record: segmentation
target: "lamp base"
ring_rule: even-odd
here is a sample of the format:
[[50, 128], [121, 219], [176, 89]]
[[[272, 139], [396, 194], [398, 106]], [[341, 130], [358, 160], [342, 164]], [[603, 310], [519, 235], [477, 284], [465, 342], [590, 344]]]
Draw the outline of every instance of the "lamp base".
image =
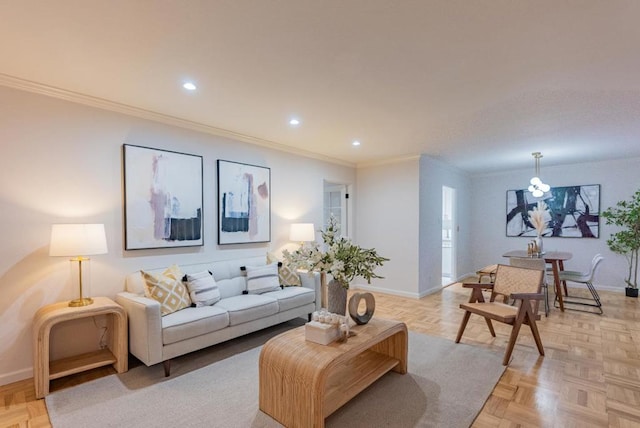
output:
[[93, 304], [93, 299], [91, 298], [82, 298], [78, 299], [75, 299], [70, 301], [68, 306], [72, 307], [76, 307], [87, 306]]

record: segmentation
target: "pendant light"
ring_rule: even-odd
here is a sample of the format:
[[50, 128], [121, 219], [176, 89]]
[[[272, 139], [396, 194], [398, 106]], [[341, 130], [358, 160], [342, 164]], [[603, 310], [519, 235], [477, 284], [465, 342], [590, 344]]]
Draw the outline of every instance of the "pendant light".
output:
[[540, 178], [540, 158], [542, 158], [542, 154], [539, 152], [533, 152], [532, 155], [535, 160], [535, 172], [534, 176], [530, 181], [530, 186], [528, 187], [528, 191], [531, 192], [534, 197], [538, 198], [543, 196], [546, 191], [547, 193], [550, 189], [550, 185], [544, 183]]

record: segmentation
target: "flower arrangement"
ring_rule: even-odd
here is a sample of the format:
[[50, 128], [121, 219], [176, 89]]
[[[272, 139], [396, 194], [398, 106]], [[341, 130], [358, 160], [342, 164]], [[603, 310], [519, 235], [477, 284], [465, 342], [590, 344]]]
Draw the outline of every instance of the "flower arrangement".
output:
[[533, 210], [529, 211], [529, 220], [530, 222], [536, 230], [538, 236], [542, 236], [543, 232], [546, 230], [548, 223], [548, 219], [550, 219], [550, 215], [548, 211], [548, 205], [543, 201], [538, 201], [537, 206], [534, 207]]
[[375, 273], [375, 269], [389, 259], [379, 256], [375, 249], [365, 249], [352, 243], [350, 239], [339, 236], [339, 229], [336, 218], [331, 216], [325, 230], [321, 232], [325, 249], [321, 250], [320, 245], [316, 242], [305, 244], [293, 252], [283, 250], [283, 256], [286, 263], [293, 268], [306, 270], [310, 272], [316, 271], [328, 273], [345, 288], [349, 289], [349, 283], [357, 277], [362, 277], [370, 283], [372, 278], [383, 278]]

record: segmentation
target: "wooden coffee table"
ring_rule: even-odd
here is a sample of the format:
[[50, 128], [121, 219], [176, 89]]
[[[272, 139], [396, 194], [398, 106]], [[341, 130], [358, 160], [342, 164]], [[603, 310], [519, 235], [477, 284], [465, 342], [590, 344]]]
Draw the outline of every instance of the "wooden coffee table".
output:
[[408, 334], [405, 323], [373, 317], [368, 324], [351, 327], [356, 334], [344, 343], [334, 342], [328, 345], [322, 345], [306, 341], [304, 326], [288, 331], [269, 340], [262, 348], [259, 363], [259, 405], [260, 409], [287, 427], [324, 427], [324, 419], [390, 370], [403, 374], [407, 373]]

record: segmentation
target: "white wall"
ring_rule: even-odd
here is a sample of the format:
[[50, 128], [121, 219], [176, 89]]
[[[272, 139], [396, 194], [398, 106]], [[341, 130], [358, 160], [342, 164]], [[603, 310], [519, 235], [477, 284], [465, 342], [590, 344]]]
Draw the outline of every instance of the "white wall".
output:
[[376, 271], [385, 279], [374, 279], [369, 287], [361, 278], [356, 283], [358, 287], [365, 288], [411, 297], [418, 297], [418, 258], [419, 198], [418, 188], [419, 182], [419, 162], [417, 157], [409, 160], [361, 168], [357, 169], [357, 190], [355, 194], [356, 214], [355, 226], [357, 242], [364, 247], [376, 248], [379, 254], [391, 259]]
[[442, 187], [447, 186], [456, 189], [456, 198], [455, 203], [457, 215], [457, 230], [454, 234], [457, 249], [455, 261], [458, 276], [468, 271], [472, 265], [470, 252], [468, 251], [472, 233], [469, 220], [470, 204], [470, 177], [462, 171], [439, 160], [424, 155], [420, 157], [419, 197], [420, 203], [419, 294], [423, 296], [441, 289], [442, 265]]
[[[77, 290], [72, 287], [68, 261], [64, 258], [48, 257], [50, 224], [61, 222], [105, 223], [109, 253], [93, 257], [91, 262], [92, 294], [112, 297], [123, 288], [123, 279], [127, 273], [143, 268], [161, 267], [173, 263], [192, 263], [266, 254], [267, 250], [279, 251], [288, 244], [288, 227], [290, 223], [304, 221], [322, 225], [323, 180], [355, 184], [356, 174], [354, 169], [163, 124], [17, 90], [0, 87], [0, 220], [0, 293], [0, 385], [32, 376], [31, 322], [36, 310], [44, 305], [76, 297]], [[204, 159], [204, 246], [174, 249], [123, 251], [122, 152], [123, 143], [146, 146], [202, 155]], [[272, 239], [271, 244], [217, 245], [216, 162], [218, 158], [271, 167], [272, 201]], [[54, 332], [53, 358], [97, 348], [100, 330], [90, 323], [65, 327], [65, 334]]]
[[[507, 261], [500, 256], [507, 251], [515, 249], [525, 250], [530, 238], [506, 237], [506, 191], [526, 188], [531, 177], [532, 169], [474, 177], [472, 185], [473, 203], [470, 213], [472, 231], [471, 252], [474, 269], [490, 264]], [[616, 204], [619, 200], [629, 199], [640, 185], [640, 158], [614, 161], [547, 167], [541, 162], [541, 179], [553, 187], [594, 184], [600, 184], [600, 201], [601, 211]], [[587, 271], [592, 258], [597, 253], [601, 253], [605, 258], [594, 282], [596, 287], [622, 290], [628, 266], [624, 257], [613, 253], [608, 248], [606, 242], [611, 233], [616, 231], [613, 226], [608, 226], [601, 220], [600, 238], [544, 238], [544, 250], [549, 251], [568, 251], [573, 253], [573, 258], [565, 263], [565, 269]]]

